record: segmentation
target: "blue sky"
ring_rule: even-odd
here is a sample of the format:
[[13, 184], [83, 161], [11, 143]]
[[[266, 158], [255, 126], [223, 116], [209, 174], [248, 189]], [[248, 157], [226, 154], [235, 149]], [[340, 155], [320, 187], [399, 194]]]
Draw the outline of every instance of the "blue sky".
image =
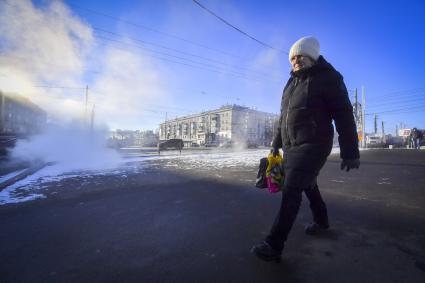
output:
[[[45, 13], [42, 25], [61, 26], [60, 21], [74, 26], [71, 32], [65, 27], [56, 33], [63, 32], [71, 47], [63, 51], [70, 56], [57, 56], [56, 61], [75, 56], [66, 67], [71, 79], [67, 80], [43, 76], [31, 77], [31, 84], [89, 86], [90, 110], [94, 107], [97, 119], [112, 128], [153, 129], [165, 119], [215, 108], [227, 103], [234, 103], [269, 112], [278, 113], [282, 88], [288, 78], [290, 67], [287, 53], [293, 42], [305, 35], [314, 35], [320, 42], [322, 55], [342, 73], [349, 90], [365, 88], [367, 117], [366, 128], [369, 133], [373, 128], [373, 114], [378, 113], [379, 126], [384, 119], [386, 132], [394, 133], [396, 124], [402, 122], [409, 127], [425, 128], [425, 55], [424, 51], [425, 1], [302, 1], [274, 1], [198, 0], [204, 5], [237, 27], [276, 49], [266, 48], [226, 25], [189, 0], [123, 1], [75, 1], [63, 1], [69, 12], [53, 21], [50, 1], [33, 1], [32, 12]], [[63, 89], [48, 93], [49, 97], [78, 97], [83, 94], [78, 90]], [[1, 79], [14, 76], [10, 69], [0, 69]], [[80, 105], [70, 102], [64, 106], [79, 112]], [[3, 37], [0, 42], [17, 42], [15, 36]], [[47, 90], [38, 90], [33, 99], [43, 95]], [[6, 5], [10, 13], [19, 13], [10, 5]], [[84, 52], [74, 51], [84, 44]], [[57, 48], [56, 44], [39, 49]], [[29, 48], [19, 53], [22, 58], [26, 53]], [[7, 45], [3, 44], [3, 51], [7, 51]], [[9, 83], [7, 90], [14, 87]], [[49, 102], [40, 100], [41, 104]], [[64, 67], [56, 67], [62, 71]]]

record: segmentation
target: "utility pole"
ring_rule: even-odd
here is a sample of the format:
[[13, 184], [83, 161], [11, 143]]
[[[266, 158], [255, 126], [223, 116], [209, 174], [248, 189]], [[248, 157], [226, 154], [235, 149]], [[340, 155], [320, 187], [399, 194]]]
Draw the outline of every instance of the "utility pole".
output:
[[91, 131], [93, 131], [94, 125], [95, 109], [95, 103], [92, 108], [91, 115], [91, 120], [90, 127]]
[[189, 131], [189, 145], [190, 143], [189, 147], [192, 147], [192, 131], [191, 126], [192, 128], [192, 121], [190, 117], [189, 120], [189, 125], [188, 123]]
[[366, 136], [365, 131], [366, 131], [365, 124], [365, 95], [364, 86], [362, 86], [362, 141], [363, 147], [366, 147], [366, 139], [365, 141]]
[[382, 127], [382, 139], [385, 144], [386, 141], [384, 127], [384, 122], [382, 119], [381, 123]]
[[84, 122], [87, 126], [88, 120], [87, 122], [88, 114], [88, 85], [86, 85], [85, 100], [85, 109], [84, 118]]
[[354, 97], [354, 109], [356, 124], [358, 125], [359, 120], [357, 119], [359, 118], [358, 115], [358, 103], [357, 92], [357, 88], [355, 88]]
[[359, 107], [358, 97], [357, 92], [357, 88], [355, 88], [354, 95], [354, 107], [353, 112], [354, 110], [354, 115], [357, 133], [357, 137], [360, 142], [361, 142], [360, 145], [362, 148], [363, 144], [363, 130], [364, 132], [362, 121], [362, 113], [359, 113], [360, 108]]
[[0, 133], [4, 131], [5, 126], [5, 96], [1, 91], [0, 93]]
[[374, 132], [376, 135], [378, 130], [377, 121], [377, 114], [375, 114], [374, 117]]
[[167, 114], [169, 113], [165, 112], [165, 116], [164, 129], [164, 139], [167, 140], [168, 140], [168, 131], [167, 118]]

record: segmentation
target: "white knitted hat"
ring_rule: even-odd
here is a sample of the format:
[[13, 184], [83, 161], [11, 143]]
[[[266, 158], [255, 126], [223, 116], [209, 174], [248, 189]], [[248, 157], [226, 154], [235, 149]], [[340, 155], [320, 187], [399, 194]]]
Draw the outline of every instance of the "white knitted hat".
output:
[[320, 55], [320, 45], [317, 39], [311, 36], [307, 36], [300, 39], [293, 44], [290, 50], [289, 55], [289, 62], [293, 56], [299, 55], [303, 55], [311, 57], [315, 62], [319, 57]]

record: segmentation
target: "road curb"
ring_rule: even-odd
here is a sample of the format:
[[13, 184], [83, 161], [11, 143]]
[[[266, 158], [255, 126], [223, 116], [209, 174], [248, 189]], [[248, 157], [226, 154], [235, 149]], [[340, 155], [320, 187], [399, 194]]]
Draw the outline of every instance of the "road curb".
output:
[[27, 177], [28, 176], [33, 174], [48, 165], [52, 165], [49, 163], [38, 163], [40, 164], [36, 164], [26, 169], [26, 170], [15, 176], [0, 183], [0, 191], [1, 191], [7, 187]]

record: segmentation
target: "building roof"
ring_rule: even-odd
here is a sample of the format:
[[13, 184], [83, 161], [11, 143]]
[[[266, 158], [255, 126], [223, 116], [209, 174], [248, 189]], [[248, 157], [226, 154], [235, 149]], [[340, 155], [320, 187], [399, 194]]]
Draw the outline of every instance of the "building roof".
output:
[[160, 123], [161, 124], [178, 121], [179, 120], [189, 119], [208, 114], [219, 112], [230, 110], [249, 111], [254, 111], [269, 115], [276, 115], [276, 114], [260, 111], [243, 106], [242, 106], [235, 104], [226, 104], [217, 109], [204, 111], [198, 113], [185, 116], [177, 117], [173, 119], [170, 119], [164, 122]]
[[28, 108], [30, 108], [35, 111], [38, 112], [46, 113], [43, 109], [34, 103], [32, 102], [27, 98], [21, 95], [14, 93], [9, 93], [1, 92], [0, 90], [0, 96], [3, 96], [19, 104], [23, 105]]

